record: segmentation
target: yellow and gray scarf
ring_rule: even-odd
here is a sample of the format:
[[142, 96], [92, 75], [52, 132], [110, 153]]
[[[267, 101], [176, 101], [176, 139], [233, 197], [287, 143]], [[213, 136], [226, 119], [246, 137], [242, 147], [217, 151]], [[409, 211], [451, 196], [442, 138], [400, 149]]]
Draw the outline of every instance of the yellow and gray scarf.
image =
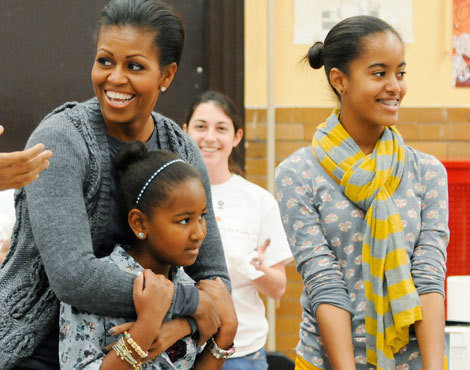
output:
[[366, 212], [362, 257], [363, 277], [367, 302], [365, 324], [366, 329], [367, 361], [381, 369], [395, 369], [394, 354], [409, 342], [409, 326], [422, 319], [420, 301], [410, 273], [410, 262], [406, 252], [406, 245], [401, 218], [392, 198], [404, 175], [406, 156], [403, 139], [395, 127], [386, 127], [381, 137], [371, 154], [365, 155], [346, 131], [339, 121], [339, 110], [335, 110], [328, 120], [317, 128], [312, 144], [312, 150], [322, 166], [341, 187], [345, 195], [353, 202]]

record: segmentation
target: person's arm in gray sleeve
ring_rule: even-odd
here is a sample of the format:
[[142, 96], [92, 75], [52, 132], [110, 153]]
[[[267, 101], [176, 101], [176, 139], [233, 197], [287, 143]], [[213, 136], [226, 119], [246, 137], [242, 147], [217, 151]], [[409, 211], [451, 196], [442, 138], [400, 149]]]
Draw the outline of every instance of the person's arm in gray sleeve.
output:
[[213, 209], [211, 193], [210, 183], [206, 168], [197, 146], [191, 139], [187, 139], [189, 144], [194, 146], [193, 150], [196, 154], [196, 162], [191, 164], [195, 166], [201, 174], [203, 181], [207, 197], [207, 210], [206, 221], [207, 235], [203, 243], [196, 263], [184, 270], [196, 281], [206, 279], [214, 279], [219, 276], [231, 292], [231, 284], [226, 265], [224, 253], [218, 228], [216, 222]]
[[444, 166], [437, 159], [433, 159], [423, 172], [421, 180], [424, 189], [425, 189], [421, 212], [421, 229], [411, 260], [411, 271], [415, 285], [419, 295], [434, 292], [439, 293], [444, 296], [444, 284], [446, 269], [446, 250], [449, 240], [448, 217], [448, 206], [447, 175]]
[[310, 303], [312, 313], [314, 316], [319, 305], [323, 303], [330, 304], [354, 314], [353, 308], [339, 263], [324, 236], [322, 231], [319, 214], [311, 202], [313, 195], [310, 191], [296, 192], [296, 188], [311, 188], [300, 175], [296, 173], [293, 167], [299, 164], [291, 163], [288, 159], [277, 168], [275, 181], [279, 207], [284, 227], [298, 270], [302, 277]]
[[89, 218], [85, 205], [83, 189], [88, 173], [88, 152], [82, 137], [71, 125], [60, 123], [61, 115], [50, 118], [39, 126], [31, 137], [27, 145], [31, 147], [40, 142], [44, 143], [54, 154], [48, 170], [43, 172], [38, 180], [26, 187], [27, 206], [35, 242], [39, 250], [51, 287], [59, 300], [86, 311], [103, 315], [126, 317], [134, 315], [133, 292], [134, 275], [123, 271], [94, 256]]

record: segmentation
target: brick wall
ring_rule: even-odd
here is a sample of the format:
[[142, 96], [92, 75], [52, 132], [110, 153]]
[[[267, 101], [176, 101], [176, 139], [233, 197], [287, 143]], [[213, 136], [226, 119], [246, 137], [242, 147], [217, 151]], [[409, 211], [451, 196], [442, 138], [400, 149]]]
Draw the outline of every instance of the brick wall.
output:
[[[441, 160], [470, 160], [470, 109], [460, 108], [401, 108], [398, 128], [407, 144], [417, 149], [434, 155]], [[275, 115], [276, 119], [276, 165], [300, 147], [310, 145], [312, 137], [317, 125], [325, 120], [331, 112], [331, 108], [278, 108]], [[298, 340], [298, 334], [301, 317], [301, 310], [299, 301], [302, 288], [302, 282], [293, 262], [287, 266], [287, 291], [280, 301], [277, 311], [276, 334], [276, 348], [292, 359], [295, 358], [295, 346]], [[266, 188], [266, 109], [246, 109], [246, 169], [247, 179]]]

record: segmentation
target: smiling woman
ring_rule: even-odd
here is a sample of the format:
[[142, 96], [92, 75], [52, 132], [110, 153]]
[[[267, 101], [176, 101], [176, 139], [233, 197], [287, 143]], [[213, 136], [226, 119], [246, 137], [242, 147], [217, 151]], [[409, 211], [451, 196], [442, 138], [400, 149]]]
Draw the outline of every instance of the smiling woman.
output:
[[170, 85], [178, 68], [176, 62], [161, 67], [159, 63], [159, 52], [154, 42], [155, 32], [144, 32], [140, 29], [132, 26], [105, 26], [100, 31], [97, 44], [97, 53], [91, 76], [95, 94], [99, 100], [104, 120], [107, 128], [107, 132], [115, 137], [125, 140], [125, 135], [131, 135], [143, 141], [147, 140], [153, 131], [154, 123], [150, 114], [156, 103], [161, 90], [166, 90]]
[[280, 164], [276, 172], [276, 190], [285, 229], [305, 286], [302, 295], [303, 316], [297, 353], [296, 369], [367, 369], [374, 367], [385, 369], [442, 369], [444, 362], [444, 286], [446, 251], [449, 232], [447, 224], [447, 182], [445, 169], [437, 159], [405, 145], [396, 127], [400, 103], [406, 94], [404, 46], [400, 36], [390, 25], [375, 17], [359, 16], [345, 19], [333, 27], [323, 42], [316, 42], [309, 50], [306, 58], [313, 69], [324, 67], [330, 85], [339, 100], [339, 107], [317, 128], [310, 147], [302, 148]]
[[[132, 320], [135, 316], [133, 289], [135, 276], [98, 258], [109, 255], [114, 245], [128, 243], [133, 239], [120, 216], [118, 193], [118, 172], [112, 161], [120, 148], [133, 141], [145, 142], [150, 151], [164, 149], [174, 153], [198, 169], [201, 175], [207, 199], [210, 200], [210, 186], [207, 172], [197, 147], [173, 121], [152, 111], [161, 92], [169, 88], [178, 67], [185, 38], [182, 21], [172, 8], [158, 0], [113, 0], [103, 9], [98, 25], [97, 50], [92, 72], [92, 80], [96, 97], [81, 103], [74, 102], [66, 103], [46, 116], [30, 137], [27, 147], [42, 143], [55, 153], [49, 168], [34, 184], [20, 190], [16, 199], [17, 224], [11, 239], [11, 249], [0, 270], [0, 368], [59, 369], [57, 348], [58, 336], [58, 301], [94, 314], [123, 317]], [[221, 323], [216, 303], [206, 289], [176, 283], [163, 285], [159, 291], [166, 297], [169, 291], [173, 292], [168, 315], [174, 317], [192, 317], [191, 328], [199, 331], [201, 341], [205, 341], [217, 332]], [[207, 201], [206, 236], [196, 262], [186, 270], [195, 281], [220, 277], [230, 287], [224, 256], [211, 202]], [[224, 333], [217, 345], [223, 348], [230, 348], [232, 333]], [[160, 284], [161, 280], [148, 273], [149, 284]], [[220, 367], [223, 361], [215, 358], [214, 368]]]
[[216, 91], [209, 91], [202, 94], [190, 107], [183, 128], [198, 145], [208, 170], [213, 195], [212, 199], [233, 286], [232, 296], [240, 325], [234, 341], [236, 353], [224, 363], [223, 370], [266, 370], [268, 365], [264, 349], [268, 328], [263, 301], [259, 296], [259, 292], [274, 299], [279, 299], [285, 291], [286, 282], [285, 265], [291, 257], [285, 234], [282, 229], [278, 206], [272, 195], [264, 189], [244, 179], [232, 159], [233, 151], [241, 141], [243, 134], [241, 119], [234, 103], [226, 96]]

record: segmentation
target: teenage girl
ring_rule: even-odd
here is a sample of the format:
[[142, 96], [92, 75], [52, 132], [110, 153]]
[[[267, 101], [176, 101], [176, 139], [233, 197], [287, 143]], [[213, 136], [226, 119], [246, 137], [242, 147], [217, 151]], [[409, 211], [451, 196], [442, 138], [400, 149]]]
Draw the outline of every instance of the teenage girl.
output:
[[221, 235], [232, 284], [232, 295], [239, 322], [235, 343], [236, 353], [224, 363], [224, 369], [268, 369], [264, 349], [268, 328], [264, 305], [258, 294], [260, 292], [274, 299], [280, 298], [284, 292], [286, 284], [285, 263], [292, 257], [281, 222], [278, 206], [270, 193], [240, 176], [240, 172], [233, 160], [234, 151], [242, 138], [241, 119], [233, 103], [229, 98], [218, 92], [205, 92], [193, 103], [188, 113], [186, 123], [183, 128], [198, 144], [208, 171], [211, 185], [212, 201], [217, 222]]
[[314, 134], [312, 146], [300, 149], [279, 165], [276, 176], [277, 194], [285, 229], [304, 285], [301, 301], [303, 311], [296, 369], [395, 369], [444, 369], [444, 287], [446, 251], [449, 233], [447, 222], [447, 182], [445, 169], [437, 159], [405, 145], [396, 127], [399, 107], [406, 93], [404, 46], [399, 34], [383, 20], [369, 16], [359, 16], [343, 20], [331, 29], [324, 42], [316, 42], [310, 49], [307, 56], [310, 66], [316, 69], [324, 66], [328, 81], [339, 102], [339, 106]]
[[[114, 327], [129, 320], [125, 318], [111, 317], [88, 313], [61, 302], [60, 321], [60, 356], [61, 368], [111, 369], [115, 370], [141, 367], [147, 369], [191, 369], [201, 349], [191, 335], [191, 327], [187, 318], [175, 318], [167, 313], [172, 302], [174, 283], [194, 285], [194, 281], [185, 273], [183, 267], [190, 266], [195, 262], [206, 234], [205, 216], [207, 211], [206, 195], [201, 178], [197, 170], [172, 153], [160, 150], [149, 152], [145, 143], [135, 142], [123, 148], [117, 155], [115, 161], [116, 167], [120, 172], [120, 197], [124, 215], [129, 224], [130, 242], [128, 246], [117, 245], [111, 255], [103, 259], [121, 269], [137, 275], [134, 282], [134, 303], [138, 319], [122, 336], [112, 332]], [[229, 292], [221, 280], [203, 281], [200, 287], [216, 301], [222, 325], [197, 360], [196, 369], [221, 369], [223, 358], [234, 352], [231, 348], [236, 329], [236, 318]]]

